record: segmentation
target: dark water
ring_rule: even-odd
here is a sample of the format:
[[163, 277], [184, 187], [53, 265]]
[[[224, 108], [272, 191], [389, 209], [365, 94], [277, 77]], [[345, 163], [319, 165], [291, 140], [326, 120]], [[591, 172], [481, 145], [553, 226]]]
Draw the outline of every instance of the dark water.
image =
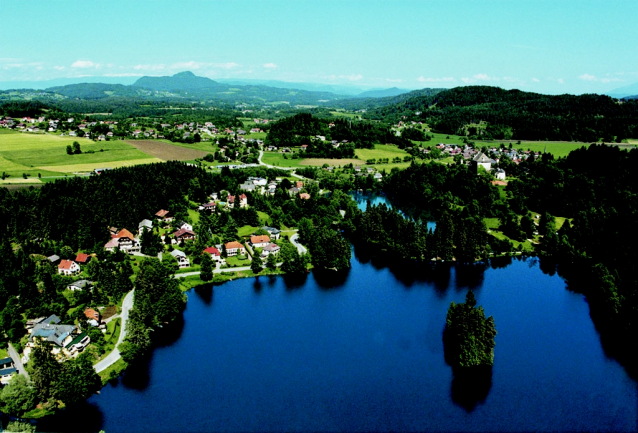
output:
[[[312, 274], [300, 281], [281, 278], [242, 279], [219, 286], [190, 290], [183, 323], [162, 333], [161, 344], [141, 371], [130, 370], [116, 385], [108, 385], [84, 407], [56, 419], [57, 429], [104, 429], [107, 433], [161, 431], [380, 431], [396, 430], [491, 431], [636, 431], [638, 386], [615, 360], [606, 357], [589, 315], [588, 305], [582, 295], [567, 291], [563, 279], [543, 273], [535, 259], [515, 260], [479, 270], [439, 266], [432, 271], [418, 268], [390, 269], [353, 257], [351, 271], [341, 275]], [[463, 393], [471, 391], [453, 383], [452, 369], [444, 362], [442, 336], [446, 312], [451, 301], [462, 302], [469, 286], [488, 315], [494, 316], [498, 333], [491, 382], [468, 402]]]
[[[375, 205], [386, 204], [389, 208], [393, 208], [392, 203], [388, 200], [386, 196], [378, 194], [367, 193], [351, 192], [350, 195], [357, 203], [359, 210], [365, 211], [367, 207], [367, 202], [370, 201], [371, 205]], [[427, 221], [427, 228], [434, 231], [436, 227], [436, 221]], [[401, 210], [397, 209], [404, 217], [405, 215]]]

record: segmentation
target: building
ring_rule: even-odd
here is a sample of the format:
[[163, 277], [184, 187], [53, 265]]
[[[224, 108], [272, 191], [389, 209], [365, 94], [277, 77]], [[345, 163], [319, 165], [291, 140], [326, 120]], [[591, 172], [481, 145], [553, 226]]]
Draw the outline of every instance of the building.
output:
[[204, 249], [203, 253], [206, 253], [210, 255], [212, 259], [216, 262], [222, 263], [222, 265], [226, 261], [221, 257], [221, 253], [218, 248], [214, 247], [209, 247], [205, 249]]
[[495, 176], [497, 180], [505, 180], [506, 176], [506, 174], [504, 170], [499, 168], [499, 169], [496, 170]]
[[81, 279], [81, 280], [76, 281], [68, 285], [67, 288], [68, 289], [72, 291], [81, 291], [86, 289], [90, 289], [92, 287], [92, 283], [89, 281], [85, 279]]
[[263, 247], [262, 253], [262, 257], [266, 257], [271, 254], [278, 254], [280, 250], [280, 246], [274, 243], [269, 243], [269, 244]]
[[478, 172], [478, 166], [482, 166], [485, 170], [489, 172], [491, 170], [491, 166], [492, 160], [486, 155], [482, 152], [479, 152], [473, 157], [472, 162], [473, 165]]
[[153, 227], [153, 224], [151, 220], [145, 219], [141, 221], [138, 226], [138, 232], [140, 235], [143, 231], [145, 229], [149, 231], [152, 231]]
[[8, 357], [6, 358], [0, 359], [0, 383], [3, 385], [7, 385], [13, 376], [17, 371], [14, 365], [12, 358]]
[[183, 228], [173, 233], [173, 237], [175, 238], [175, 241], [179, 243], [179, 242], [189, 240], [193, 240], [196, 238], [196, 234], [191, 230], [185, 229], [187, 228]]
[[188, 258], [184, 252], [179, 250], [174, 249], [170, 254], [177, 260], [179, 268], [189, 267], [190, 266], [190, 262]]
[[280, 239], [281, 231], [278, 229], [271, 227], [265, 226], [261, 228], [268, 232], [270, 236], [271, 239], [276, 240]]
[[246, 249], [241, 243], [234, 241], [225, 244], [225, 247], [227, 256], [235, 256], [239, 254], [241, 255], [245, 255], [246, 253]]
[[270, 243], [270, 239], [269, 236], [265, 235], [260, 235], [258, 236], [251, 236], [250, 238], [250, 242], [253, 247], [263, 248], [264, 247]]
[[239, 204], [240, 208], [246, 208], [248, 204], [247, 201], [247, 197], [245, 194], [241, 194], [239, 197]]
[[76, 263], [74, 261], [68, 260], [61, 260], [60, 264], [58, 266], [58, 274], [68, 276], [73, 275], [80, 272], [80, 266]]

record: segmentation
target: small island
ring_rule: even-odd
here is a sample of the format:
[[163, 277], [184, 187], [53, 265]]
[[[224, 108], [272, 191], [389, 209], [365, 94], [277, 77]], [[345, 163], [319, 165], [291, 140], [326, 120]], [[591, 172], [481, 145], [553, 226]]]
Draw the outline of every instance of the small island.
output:
[[446, 361], [454, 367], [474, 367], [485, 366], [490, 368], [493, 364], [496, 329], [493, 317], [486, 318], [482, 306], [476, 307], [476, 301], [473, 291], [471, 290], [467, 293], [465, 303], [456, 304], [452, 302], [447, 312], [446, 325], [443, 336], [444, 340]]

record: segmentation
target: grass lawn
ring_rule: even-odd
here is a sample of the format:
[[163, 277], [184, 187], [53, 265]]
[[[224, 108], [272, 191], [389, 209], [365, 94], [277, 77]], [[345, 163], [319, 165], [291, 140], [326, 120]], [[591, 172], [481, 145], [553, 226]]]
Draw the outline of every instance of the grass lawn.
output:
[[238, 229], [238, 236], [243, 237], [251, 235], [254, 232], [259, 228], [255, 227], [246, 225], [239, 228]]
[[514, 240], [513, 240], [508, 237], [501, 232], [496, 231], [492, 230], [489, 234], [501, 240], [507, 240], [511, 241], [515, 248], [518, 248], [519, 245], [522, 245], [522, 248], [527, 251], [532, 251], [533, 249], [532, 243], [528, 240], [523, 241], [525, 242], [521, 242]]
[[193, 224], [198, 223], [199, 221], [200, 216], [198, 211], [193, 209], [188, 209], [187, 212]]
[[259, 219], [262, 224], [262, 225], [266, 225], [269, 220], [270, 220], [270, 216], [266, 213], [261, 211], [257, 211], [259, 218]]
[[[286, 154], [278, 152], [263, 152], [262, 160], [265, 164], [283, 167], [300, 167], [302, 159], [291, 159], [291, 154], [287, 153]], [[288, 159], [284, 159], [284, 155], [286, 155]]]
[[103, 385], [105, 385], [111, 377], [111, 374], [114, 374], [116, 377], [120, 375], [121, 372], [125, 370], [128, 365], [124, 360], [120, 358], [113, 364], [98, 374], [102, 381]]
[[420, 142], [415, 142], [420, 144], [424, 147], [435, 146], [440, 143], [451, 144], [464, 145], [463, 141], [462, 141], [460, 136], [428, 132], [427, 134], [433, 137], [430, 141]]
[[493, 230], [494, 229], [498, 229], [500, 226], [500, 222], [499, 218], [484, 218], [484, 221], [486, 225], [487, 229]]
[[355, 119], [360, 119], [361, 115], [357, 113], [351, 113], [343, 111], [330, 111], [331, 114], [336, 117], [343, 117]]
[[231, 267], [239, 267], [250, 266], [251, 263], [247, 256], [231, 256], [233, 257], [228, 257], [227, 256], [226, 261], [230, 268]]
[[397, 157], [401, 157], [401, 159], [406, 156], [410, 156], [407, 152], [401, 149], [394, 145], [388, 145], [376, 144], [373, 149], [356, 149], [355, 153], [358, 158], [362, 160], [362, 164], [365, 164], [366, 160], [370, 159], [389, 158], [391, 162], [393, 158]]
[[476, 141], [476, 147], [481, 147], [483, 145], [499, 147], [502, 142], [509, 148], [509, 144], [512, 144], [513, 149], [525, 151], [529, 150], [537, 152], [542, 152], [547, 148], [547, 152], [551, 153], [556, 157], [561, 157], [566, 156], [573, 150], [578, 149], [584, 146], [588, 147], [591, 143], [573, 142], [556, 142], [534, 141], [521, 141], [521, 144], [518, 144], [514, 141], [503, 141], [496, 140], [492, 141]]
[[9, 350], [0, 348], [0, 358], [5, 358], [9, 357], [8, 351]]

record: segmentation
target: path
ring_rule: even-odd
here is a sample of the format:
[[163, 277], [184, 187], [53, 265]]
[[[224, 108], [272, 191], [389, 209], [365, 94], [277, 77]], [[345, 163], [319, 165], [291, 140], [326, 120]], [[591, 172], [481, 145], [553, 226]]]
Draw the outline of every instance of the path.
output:
[[[251, 270], [251, 267], [247, 266], [243, 267], [225, 268], [223, 269], [217, 268], [212, 272], [214, 273], [229, 272], [246, 271]], [[183, 273], [175, 274], [175, 278], [184, 278], [184, 277], [200, 275], [201, 271], [194, 271], [192, 272], [187, 272]]]
[[29, 376], [24, 367], [21, 360], [20, 356], [10, 342], [8, 344], [8, 352], [14, 363], [15, 367], [19, 373], [23, 375], [29, 380]]
[[103, 359], [93, 366], [97, 373], [98, 373], [104, 370], [121, 358], [121, 356], [118, 347], [123, 341], [126, 335], [126, 324], [129, 314], [129, 310], [133, 307], [134, 291], [132, 289], [125, 297], [122, 303], [122, 310], [120, 314], [121, 320], [121, 325], [119, 338], [112, 352], [110, 353]]

